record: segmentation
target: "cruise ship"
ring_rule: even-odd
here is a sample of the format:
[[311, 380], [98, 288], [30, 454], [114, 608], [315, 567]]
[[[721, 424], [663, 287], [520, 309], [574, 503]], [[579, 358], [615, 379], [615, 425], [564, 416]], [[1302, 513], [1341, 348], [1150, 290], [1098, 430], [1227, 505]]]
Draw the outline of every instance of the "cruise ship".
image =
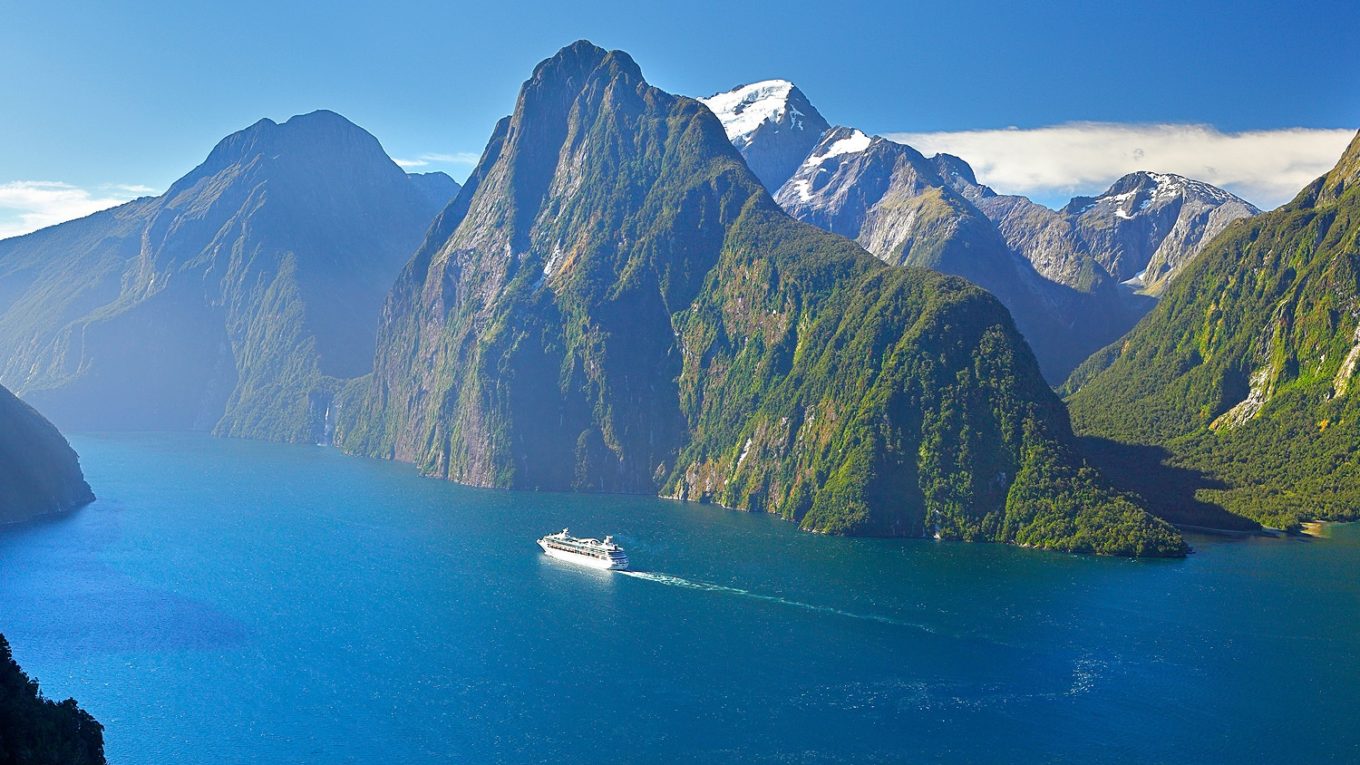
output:
[[568, 529], [564, 529], [559, 533], [548, 535], [539, 539], [538, 543], [545, 553], [554, 558], [593, 568], [607, 570], [623, 570], [628, 568], [629, 562], [627, 555], [613, 540], [612, 536], [606, 536], [603, 541], [591, 538], [576, 538], [571, 536]]

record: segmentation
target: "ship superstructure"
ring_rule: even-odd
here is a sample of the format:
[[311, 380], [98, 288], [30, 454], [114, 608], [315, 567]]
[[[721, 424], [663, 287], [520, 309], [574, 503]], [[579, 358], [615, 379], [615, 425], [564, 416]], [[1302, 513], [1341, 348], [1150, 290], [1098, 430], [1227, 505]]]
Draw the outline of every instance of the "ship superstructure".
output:
[[591, 538], [578, 538], [571, 536], [568, 529], [564, 529], [560, 532], [539, 538], [538, 543], [545, 553], [552, 557], [581, 565], [604, 570], [623, 570], [628, 568], [629, 562], [627, 555], [621, 547], [614, 542], [612, 536], [607, 536], [602, 540]]

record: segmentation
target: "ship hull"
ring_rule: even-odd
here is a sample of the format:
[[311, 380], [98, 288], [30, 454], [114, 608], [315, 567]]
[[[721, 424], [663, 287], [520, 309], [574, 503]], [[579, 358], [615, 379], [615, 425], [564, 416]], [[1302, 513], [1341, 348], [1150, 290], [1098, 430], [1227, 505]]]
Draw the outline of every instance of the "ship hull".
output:
[[626, 570], [628, 566], [627, 562], [618, 562], [561, 550], [551, 547], [540, 540], [539, 546], [547, 555], [553, 558], [585, 567], [601, 570]]

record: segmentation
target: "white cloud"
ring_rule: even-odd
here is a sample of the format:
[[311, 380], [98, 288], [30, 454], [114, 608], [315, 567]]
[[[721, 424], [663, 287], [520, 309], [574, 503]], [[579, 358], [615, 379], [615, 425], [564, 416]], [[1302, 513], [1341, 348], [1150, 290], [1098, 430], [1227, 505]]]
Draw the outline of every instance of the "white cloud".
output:
[[149, 187], [138, 185], [112, 185], [100, 187], [96, 192], [67, 183], [54, 181], [20, 181], [0, 182], [0, 239], [26, 234], [41, 228], [88, 215], [123, 203], [133, 198], [155, 192]]
[[972, 165], [979, 180], [1002, 193], [1030, 195], [1040, 201], [1063, 200], [1074, 195], [1099, 193], [1121, 175], [1138, 170], [1176, 173], [1223, 187], [1267, 210], [1289, 200], [1303, 187], [1332, 168], [1356, 132], [1350, 129], [1314, 129], [1296, 128], [1228, 133], [1200, 124], [1135, 124], [1076, 122], [1038, 128], [922, 133], [888, 133], [883, 137], [910, 145], [927, 155], [944, 152], [960, 156]]
[[480, 158], [479, 154], [471, 152], [455, 152], [451, 153], [424, 153], [413, 159], [392, 158], [399, 167], [408, 168], [423, 167], [433, 164], [474, 166]]

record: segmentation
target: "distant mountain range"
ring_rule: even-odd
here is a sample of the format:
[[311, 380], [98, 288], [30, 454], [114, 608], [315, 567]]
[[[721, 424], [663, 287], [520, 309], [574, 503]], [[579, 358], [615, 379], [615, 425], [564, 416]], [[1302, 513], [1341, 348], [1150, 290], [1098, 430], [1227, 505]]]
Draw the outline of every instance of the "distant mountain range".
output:
[[999, 195], [979, 183], [965, 160], [945, 154], [928, 159], [913, 149], [849, 127], [830, 127], [800, 90], [787, 81], [769, 80], [701, 99], [722, 121], [728, 136], [784, 208], [795, 217], [854, 239], [889, 263], [919, 265], [966, 277], [996, 295], [1011, 311], [1051, 383], [1058, 384], [1086, 356], [1125, 333], [1154, 303], [1142, 295], [1156, 294], [1201, 247], [1231, 221], [1260, 212], [1245, 201], [1207, 184], [1167, 174], [1136, 173], [1123, 177], [1100, 197], [1075, 199], [1061, 211], [1053, 211], [1023, 197]]
[[335, 113], [319, 111], [278, 124], [265, 119], [220, 141], [204, 162], [157, 197], [143, 199], [21, 237], [0, 241], [0, 380], [67, 429], [211, 429], [222, 435], [305, 442], [324, 438], [326, 409], [337, 382], [369, 371], [378, 316], [384, 295], [435, 215], [459, 188], [444, 174], [409, 176], [390, 160], [374, 137]]
[[[383, 314], [373, 375], [348, 387], [338, 401], [337, 443], [357, 453], [412, 461], [427, 473], [481, 486], [653, 493], [778, 514], [816, 532], [1009, 541], [1044, 548], [1147, 555], [1179, 555], [1186, 549], [1177, 532], [1107, 486], [1075, 453], [1067, 419], [1004, 308], [980, 288], [925, 269], [888, 267], [849, 240], [792, 219], [779, 208], [706, 107], [647, 85], [633, 59], [580, 41], [540, 64], [522, 88], [513, 116], [501, 121], [459, 198], [442, 214], [392, 290]], [[811, 115], [789, 109], [781, 117], [796, 125]]]

